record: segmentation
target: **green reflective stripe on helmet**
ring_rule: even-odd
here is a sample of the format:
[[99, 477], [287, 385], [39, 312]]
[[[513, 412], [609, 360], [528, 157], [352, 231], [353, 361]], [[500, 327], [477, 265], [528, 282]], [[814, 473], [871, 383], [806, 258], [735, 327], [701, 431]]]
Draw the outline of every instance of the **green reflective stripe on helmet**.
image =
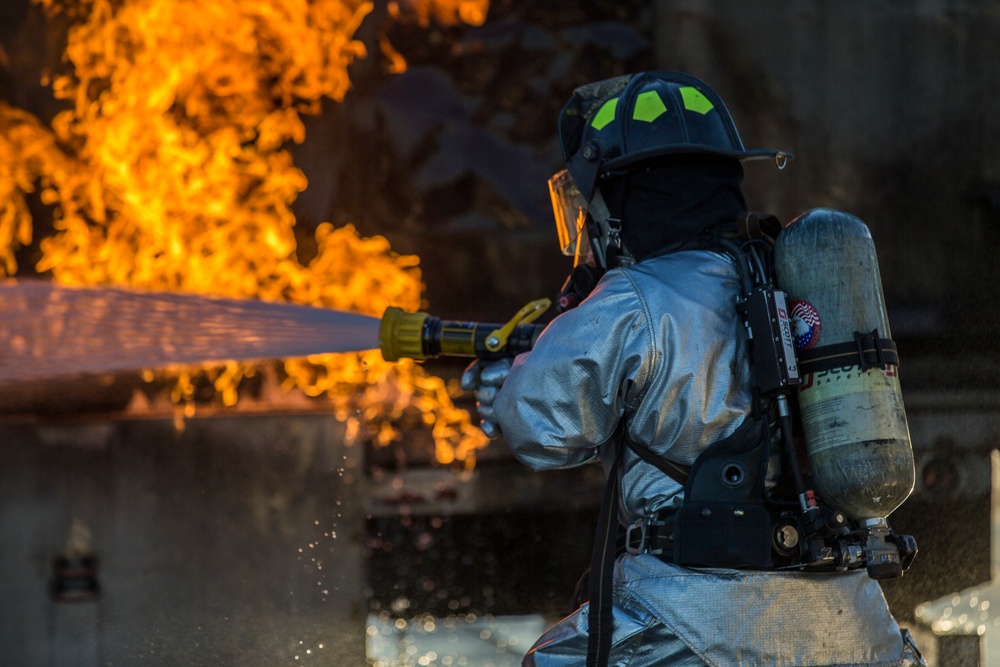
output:
[[679, 90], [684, 102], [685, 110], [692, 111], [704, 115], [715, 108], [711, 101], [704, 96], [700, 91], [693, 87], [680, 87]]
[[615, 97], [604, 103], [592, 120], [592, 125], [596, 130], [600, 131], [606, 126], [614, 120], [617, 103], [619, 98]]
[[633, 110], [633, 119], [648, 122], [652, 122], [665, 113], [667, 109], [659, 94], [655, 91], [648, 91], [639, 94], [636, 99], [635, 106]]

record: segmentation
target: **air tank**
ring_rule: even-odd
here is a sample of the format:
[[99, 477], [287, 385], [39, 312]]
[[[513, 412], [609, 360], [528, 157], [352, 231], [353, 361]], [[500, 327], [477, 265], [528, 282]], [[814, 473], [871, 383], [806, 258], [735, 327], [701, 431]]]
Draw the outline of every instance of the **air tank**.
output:
[[[868, 349], [874, 339], [891, 340], [874, 242], [865, 223], [853, 215], [831, 209], [812, 209], [799, 216], [780, 232], [774, 248], [778, 286], [787, 293], [797, 353], [804, 372], [798, 391], [798, 402], [815, 491], [820, 501], [867, 525], [872, 520], [885, 518], [909, 496], [914, 484], [914, 461], [894, 353], [887, 353], [894, 363], [878, 363], [879, 351], [872, 352], [864, 367], [857, 353], [844, 352], [847, 347], [857, 348], [860, 335], [868, 335]], [[843, 353], [833, 368], [809, 371], [816, 365], [805, 362], [806, 357], [821, 358]]]

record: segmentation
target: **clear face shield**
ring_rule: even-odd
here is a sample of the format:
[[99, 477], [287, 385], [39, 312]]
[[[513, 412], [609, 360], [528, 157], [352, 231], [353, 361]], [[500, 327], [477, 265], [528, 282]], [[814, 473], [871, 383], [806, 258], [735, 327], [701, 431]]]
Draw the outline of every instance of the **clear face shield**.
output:
[[588, 213], [588, 204], [567, 169], [563, 169], [549, 179], [548, 184], [561, 251], [565, 255], [574, 257], [574, 266], [593, 263], [594, 259], [589, 237], [586, 228]]

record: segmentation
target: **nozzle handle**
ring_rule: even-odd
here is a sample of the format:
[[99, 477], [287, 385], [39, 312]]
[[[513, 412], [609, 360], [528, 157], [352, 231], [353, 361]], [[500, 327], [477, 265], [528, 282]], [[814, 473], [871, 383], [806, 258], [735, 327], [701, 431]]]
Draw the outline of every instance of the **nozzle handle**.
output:
[[486, 349], [491, 352], [497, 352], [505, 347], [511, 333], [518, 325], [531, 323], [545, 311], [552, 302], [547, 298], [543, 298], [528, 303], [507, 323], [493, 331], [486, 339]]

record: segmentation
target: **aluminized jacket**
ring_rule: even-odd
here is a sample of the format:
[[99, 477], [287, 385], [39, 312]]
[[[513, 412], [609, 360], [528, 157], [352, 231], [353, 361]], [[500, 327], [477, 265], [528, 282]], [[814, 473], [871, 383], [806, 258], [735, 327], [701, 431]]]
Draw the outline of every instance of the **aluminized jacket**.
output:
[[[517, 459], [535, 469], [574, 467], [599, 459], [608, 470], [614, 453], [613, 434], [623, 418], [630, 438], [676, 463], [690, 465], [706, 447], [732, 433], [747, 418], [751, 401], [746, 336], [735, 308], [738, 288], [735, 266], [729, 256], [709, 251], [685, 251], [649, 259], [633, 266], [608, 272], [585, 302], [556, 318], [543, 332], [532, 351], [517, 358], [494, 404], [496, 418]], [[615, 564], [614, 629], [611, 665], [901, 665], [920, 664], [915, 648], [906, 644], [877, 584], [861, 569], [848, 573], [817, 574], [686, 568], [666, 563], [649, 554], [625, 555]], [[625, 448], [621, 464], [622, 492], [621, 520], [628, 525], [682, 501], [682, 487]], [[586, 664], [588, 605], [583, 607], [542, 636], [525, 660], [525, 665], [550, 667]]]

